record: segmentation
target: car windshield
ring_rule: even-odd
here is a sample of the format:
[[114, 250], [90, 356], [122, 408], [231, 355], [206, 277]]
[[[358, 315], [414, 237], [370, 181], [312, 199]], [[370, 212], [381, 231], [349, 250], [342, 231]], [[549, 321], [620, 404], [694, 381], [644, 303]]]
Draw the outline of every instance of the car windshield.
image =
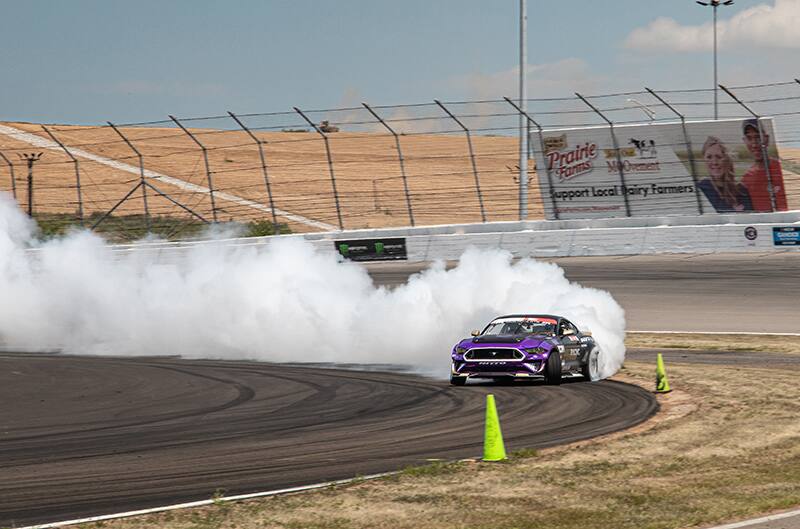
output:
[[554, 334], [556, 325], [555, 320], [543, 319], [520, 318], [518, 319], [508, 319], [491, 322], [484, 331], [482, 335], [502, 335], [533, 334], [550, 335]]

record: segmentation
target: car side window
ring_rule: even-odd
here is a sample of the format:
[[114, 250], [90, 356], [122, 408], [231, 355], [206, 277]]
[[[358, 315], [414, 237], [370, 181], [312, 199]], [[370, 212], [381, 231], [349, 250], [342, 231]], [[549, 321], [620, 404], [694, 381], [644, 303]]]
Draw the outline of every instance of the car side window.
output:
[[563, 319], [562, 318], [559, 329], [559, 334], [563, 336], [567, 330], [571, 330], [574, 334], [578, 333], [577, 327], [567, 320]]

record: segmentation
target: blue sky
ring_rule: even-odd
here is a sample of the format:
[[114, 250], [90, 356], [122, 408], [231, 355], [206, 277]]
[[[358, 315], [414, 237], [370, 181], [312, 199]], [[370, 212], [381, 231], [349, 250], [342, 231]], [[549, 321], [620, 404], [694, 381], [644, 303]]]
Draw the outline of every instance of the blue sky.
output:
[[[4, 22], [0, 37], [0, 66], [6, 74], [0, 96], [0, 120], [72, 123], [124, 122], [160, 119], [169, 113], [181, 116], [215, 115], [230, 110], [245, 112], [288, 110], [294, 105], [306, 108], [328, 108], [366, 101], [383, 104], [515, 95], [518, 54], [518, 0], [295, 1], [113, 0], [30, 0], [3, 5]], [[709, 21], [712, 13], [689, 0], [576, 0], [569, 2], [529, 0], [529, 97], [569, 94], [576, 90], [597, 93], [650, 86], [657, 88], [707, 87], [711, 84]], [[798, 75], [800, 40], [794, 35], [800, 21], [800, 0], [737, 0], [735, 6], [720, 8], [721, 34], [720, 81], [732, 84], [790, 80]]]

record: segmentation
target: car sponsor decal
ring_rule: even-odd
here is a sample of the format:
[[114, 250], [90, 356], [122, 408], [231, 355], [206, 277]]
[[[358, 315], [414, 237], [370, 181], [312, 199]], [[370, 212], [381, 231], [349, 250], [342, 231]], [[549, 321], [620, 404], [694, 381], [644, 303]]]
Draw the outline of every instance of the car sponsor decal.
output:
[[521, 317], [517, 317], [497, 318], [491, 321], [491, 323], [521, 322], [545, 323], [554, 325], [558, 322], [556, 320], [549, 318], [545, 318], [533, 316], [523, 316]]

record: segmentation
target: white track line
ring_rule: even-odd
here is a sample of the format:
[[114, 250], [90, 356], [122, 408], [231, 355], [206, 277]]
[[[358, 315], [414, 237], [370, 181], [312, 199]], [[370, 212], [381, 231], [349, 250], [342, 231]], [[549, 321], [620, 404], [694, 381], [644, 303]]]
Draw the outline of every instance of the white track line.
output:
[[716, 526], [708, 528], [706, 529], [736, 529], [753, 525], [775, 521], [784, 519], [800, 515], [800, 509], [782, 513], [743, 521], [729, 524]]
[[22, 527], [16, 529], [45, 529], [61, 527], [70, 525], [103, 521], [181, 509], [206, 506], [223, 502], [227, 502], [295, 493], [301, 493], [334, 486], [348, 484], [365, 480], [370, 480], [397, 474], [399, 472], [387, 472], [354, 478], [332, 481], [304, 486], [238, 495], [151, 508], [70, 520]]
[[626, 334], [680, 334], [703, 335], [743, 335], [766, 336], [800, 336], [800, 333], [759, 332], [727, 331], [640, 331], [634, 331], [628, 330]]
[[[36, 147], [52, 150], [63, 153], [63, 149], [55, 142], [7, 125], [0, 125], [0, 133]], [[140, 171], [139, 167], [114, 160], [77, 148], [68, 147], [72, 154], [119, 170], [139, 175]], [[210, 194], [209, 188], [190, 183], [180, 179], [145, 169], [144, 173], [146, 177], [169, 184], [182, 189], [204, 194]], [[335, 226], [299, 215], [275, 208], [275, 214], [297, 223], [325, 231], [339, 230]], [[214, 191], [215, 197], [243, 206], [267, 213], [272, 214], [272, 209], [265, 205], [225, 192]]]

